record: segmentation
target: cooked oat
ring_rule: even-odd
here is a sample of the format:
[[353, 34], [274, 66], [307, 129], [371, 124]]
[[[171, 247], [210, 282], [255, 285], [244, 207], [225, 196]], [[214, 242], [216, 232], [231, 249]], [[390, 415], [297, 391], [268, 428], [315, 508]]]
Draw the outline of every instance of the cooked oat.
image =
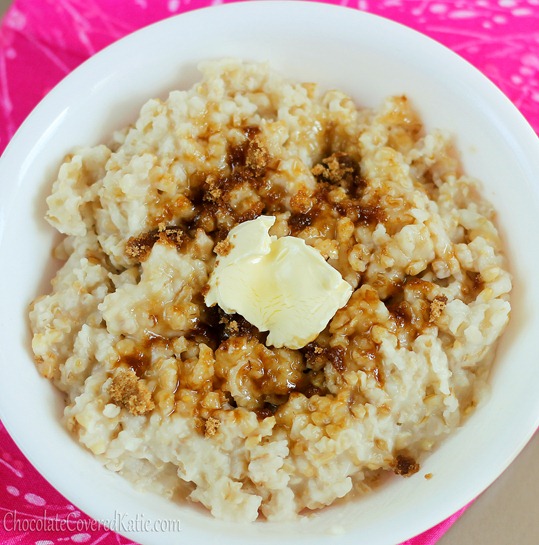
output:
[[[188, 91], [172, 91], [166, 101], [149, 100], [133, 125], [116, 133], [108, 145], [80, 148], [65, 159], [48, 201], [48, 221], [66, 236], [56, 253], [65, 263], [54, 279], [52, 292], [34, 301], [30, 316], [34, 335], [32, 344], [38, 369], [67, 395], [65, 421], [70, 431], [108, 467], [143, 486], [172, 498], [183, 482], [192, 483], [191, 500], [202, 503], [217, 517], [234, 520], [287, 519], [327, 505], [376, 479], [381, 470], [409, 476], [418, 470], [421, 459], [452, 431], [484, 396], [493, 349], [508, 320], [510, 283], [491, 206], [481, 198], [477, 182], [463, 174], [449, 137], [438, 131], [427, 132], [406, 96], [387, 98], [378, 109], [360, 108], [341, 91], [322, 92], [316, 85], [291, 83], [259, 64], [225, 61], [202, 64], [203, 80]], [[272, 235], [301, 237], [337, 269], [355, 291], [346, 306], [339, 310], [315, 341], [299, 351], [265, 346], [266, 337], [240, 316], [204, 306], [204, 294], [217, 257], [227, 253], [226, 236], [235, 225], [263, 214], [277, 217]]]

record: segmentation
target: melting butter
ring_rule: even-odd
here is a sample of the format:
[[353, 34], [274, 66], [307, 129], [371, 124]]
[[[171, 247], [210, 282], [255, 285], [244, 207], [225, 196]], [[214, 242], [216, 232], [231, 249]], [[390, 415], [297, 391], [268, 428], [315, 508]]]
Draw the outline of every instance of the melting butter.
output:
[[261, 216], [256, 219], [242, 223], [231, 230], [227, 239], [230, 250], [226, 255], [218, 256], [215, 267], [209, 279], [209, 290], [205, 297], [206, 306], [218, 304], [227, 314], [238, 313], [261, 331], [269, 331], [267, 345], [296, 349], [301, 348], [316, 338], [336, 312], [347, 303], [352, 293], [352, 288], [341, 276], [339, 272], [327, 263], [317, 250], [309, 246], [300, 238], [289, 236], [279, 238], [269, 235], [269, 230], [275, 222], [275, 217]]

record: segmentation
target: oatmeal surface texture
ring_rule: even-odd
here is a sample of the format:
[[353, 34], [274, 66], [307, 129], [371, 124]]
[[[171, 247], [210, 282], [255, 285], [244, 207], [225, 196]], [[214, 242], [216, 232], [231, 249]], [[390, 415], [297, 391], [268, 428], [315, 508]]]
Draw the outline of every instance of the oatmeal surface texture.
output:
[[[314, 83], [290, 83], [264, 65], [228, 60], [202, 63], [202, 80], [187, 91], [172, 91], [167, 99], [147, 101], [134, 125], [115, 133], [107, 145], [77, 148], [63, 162], [48, 200], [47, 221], [66, 236], [54, 252], [64, 262], [53, 281], [51, 293], [37, 299], [31, 306], [32, 344], [38, 370], [66, 394], [65, 423], [74, 436], [109, 468], [119, 472], [139, 486], [169, 497], [184, 496], [207, 507], [215, 517], [231, 520], [286, 520], [369, 490], [387, 471], [406, 476], [418, 471], [422, 459], [485, 398], [493, 349], [508, 320], [510, 283], [491, 206], [481, 197], [478, 183], [463, 174], [449, 136], [426, 131], [406, 96], [387, 98], [377, 110], [359, 107], [344, 92], [320, 90]], [[228, 252], [226, 236], [234, 226], [262, 215], [276, 216], [271, 235], [300, 237], [318, 251], [354, 289], [351, 297], [313, 342], [298, 350], [266, 346], [267, 337], [241, 317], [203, 304], [216, 258]]]

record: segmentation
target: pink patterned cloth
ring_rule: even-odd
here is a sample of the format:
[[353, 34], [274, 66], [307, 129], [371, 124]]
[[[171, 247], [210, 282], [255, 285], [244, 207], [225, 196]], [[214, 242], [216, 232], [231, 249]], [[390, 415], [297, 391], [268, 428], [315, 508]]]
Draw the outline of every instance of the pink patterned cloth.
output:
[[[4, 149], [17, 128], [35, 105], [55, 84], [84, 60], [112, 42], [137, 29], [171, 15], [223, 2], [219, 0], [16, 0], [4, 19], [0, 31], [0, 153]], [[345, 5], [378, 14], [405, 24], [434, 38], [466, 58], [497, 84], [510, 98], [539, 133], [539, 0], [328, 0], [328, 3]], [[101, 527], [65, 499], [41, 477], [18, 449], [0, 423], [0, 542], [6, 545], [56, 545], [70, 543], [129, 545], [131, 541]], [[434, 545], [463, 512], [464, 508], [438, 525], [402, 545]]]

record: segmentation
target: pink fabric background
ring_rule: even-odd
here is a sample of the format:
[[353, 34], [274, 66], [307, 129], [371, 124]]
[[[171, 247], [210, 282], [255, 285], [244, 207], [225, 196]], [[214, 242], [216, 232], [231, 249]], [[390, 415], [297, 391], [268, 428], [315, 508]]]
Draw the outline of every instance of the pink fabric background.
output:
[[[4, 19], [0, 31], [0, 153], [4, 149], [17, 128], [40, 99], [61, 79], [84, 60], [112, 42], [141, 27], [174, 14], [223, 2], [219, 0], [16, 0]], [[467, 59], [498, 85], [514, 103], [535, 129], [539, 132], [539, 0], [328, 0], [328, 3], [340, 4], [378, 14], [413, 27], [443, 43]], [[95, 528], [92, 520], [65, 499], [39, 475], [18, 449], [0, 423], [0, 542], [6, 545], [57, 545], [69, 543], [129, 545], [131, 541], [103, 528]], [[408, 542], [404, 545], [434, 545], [462, 513], [463, 509], [444, 522]], [[24, 531], [24, 523], [13, 529], [13, 515], [16, 511], [19, 521], [26, 521], [27, 526], [43, 530]]]

